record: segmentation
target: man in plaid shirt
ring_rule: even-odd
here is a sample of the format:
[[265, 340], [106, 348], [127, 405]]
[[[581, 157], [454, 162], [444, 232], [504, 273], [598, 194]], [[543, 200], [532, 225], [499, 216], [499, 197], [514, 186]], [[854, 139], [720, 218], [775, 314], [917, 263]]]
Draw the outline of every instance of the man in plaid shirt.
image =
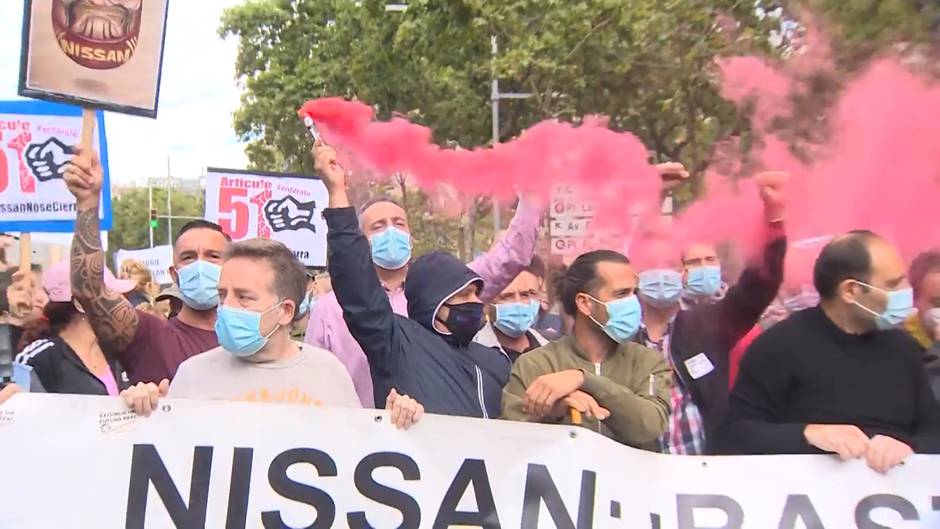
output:
[[[682, 455], [695, 455], [704, 454], [705, 444], [704, 430], [700, 413], [681, 380], [677, 380], [671, 389], [670, 398], [670, 407], [672, 411], [666, 432], [658, 439], [657, 444], [660, 452], [669, 454]], [[670, 322], [666, 333], [661, 340], [656, 341], [651, 338], [645, 326], [641, 328], [636, 341], [663, 354], [672, 369], [675, 373], [675, 367], [668, 349], [672, 323]]]
[[764, 205], [765, 240], [760, 257], [749, 264], [734, 286], [727, 287], [722, 280], [721, 263], [714, 244], [690, 244], [681, 251], [669, 239], [654, 236], [638, 241], [631, 257], [640, 269], [638, 287], [639, 297], [643, 306], [643, 327], [636, 337], [638, 342], [661, 352], [677, 375], [671, 398], [672, 413], [667, 431], [658, 442], [662, 453], [693, 455], [709, 453], [709, 434], [719, 427], [727, 408], [730, 351], [758, 322], [761, 316], [776, 296], [783, 279], [783, 267], [787, 245], [783, 222], [783, 192], [786, 176], [780, 173], [765, 173], [757, 176], [759, 193]]

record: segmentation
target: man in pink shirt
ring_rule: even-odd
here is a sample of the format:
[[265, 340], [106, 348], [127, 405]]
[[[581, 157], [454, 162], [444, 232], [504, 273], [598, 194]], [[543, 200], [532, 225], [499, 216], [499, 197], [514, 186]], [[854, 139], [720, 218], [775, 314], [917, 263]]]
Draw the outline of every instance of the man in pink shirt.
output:
[[[412, 244], [406, 211], [396, 202], [386, 196], [368, 201], [360, 209], [360, 226], [371, 245], [373, 263], [395, 313], [407, 317], [407, 303], [404, 293], [404, 282], [411, 259]], [[467, 265], [484, 280], [485, 287], [479, 298], [485, 303], [492, 300], [531, 262], [538, 233], [540, 210], [523, 199], [519, 201], [518, 209], [504, 237], [488, 252]], [[362, 349], [349, 332], [335, 294], [331, 293], [318, 299], [311, 313], [305, 339], [307, 343], [333, 352], [346, 367], [353, 381], [354, 386], [364, 407], [371, 407], [375, 403], [372, 377], [367, 359]]]

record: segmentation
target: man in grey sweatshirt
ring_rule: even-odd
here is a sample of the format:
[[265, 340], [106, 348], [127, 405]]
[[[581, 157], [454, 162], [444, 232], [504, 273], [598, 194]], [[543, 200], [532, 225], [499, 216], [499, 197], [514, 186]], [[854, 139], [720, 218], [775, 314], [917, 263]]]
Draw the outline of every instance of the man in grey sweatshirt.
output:
[[[361, 406], [348, 372], [331, 352], [291, 340], [291, 324], [300, 317], [297, 310], [306, 294], [306, 275], [303, 266], [286, 246], [274, 240], [254, 239], [231, 244], [227, 251], [218, 282], [219, 304], [216, 330], [221, 346], [191, 358], [181, 364], [172, 383], [165, 379], [158, 384], [140, 383], [122, 392], [125, 402], [139, 414], [148, 415], [155, 408], [160, 397], [247, 401], [347, 407], [357, 408]], [[406, 428], [418, 420], [424, 412], [422, 405], [406, 395], [399, 395], [393, 387], [386, 403], [396, 427]]]

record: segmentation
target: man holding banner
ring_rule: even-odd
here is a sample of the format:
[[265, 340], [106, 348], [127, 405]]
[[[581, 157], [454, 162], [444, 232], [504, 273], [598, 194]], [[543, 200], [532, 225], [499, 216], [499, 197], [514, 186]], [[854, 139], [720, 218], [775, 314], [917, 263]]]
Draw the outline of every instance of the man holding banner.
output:
[[727, 419], [718, 439], [721, 453], [747, 454], [836, 453], [843, 459], [865, 459], [869, 466], [883, 473], [900, 464], [915, 451], [922, 453], [940, 453], [940, 409], [929, 387], [919, 347], [909, 335], [898, 328], [913, 311], [913, 293], [906, 280], [904, 264], [896, 248], [870, 231], [855, 231], [831, 241], [822, 251], [814, 267], [814, 284], [821, 297], [820, 306], [796, 313], [758, 338], [744, 357], [730, 400]]
[[[160, 397], [263, 402], [358, 408], [360, 404], [349, 376], [342, 364], [328, 351], [293, 341], [291, 335], [292, 324], [304, 315], [298, 310], [306, 296], [307, 276], [301, 263], [282, 242], [256, 238], [233, 243], [227, 250], [218, 285], [219, 299], [218, 317], [215, 325], [221, 346], [183, 362], [172, 384], [166, 378], [159, 383], [141, 383], [120, 393], [127, 404], [139, 415], [147, 416], [154, 410]], [[423, 407], [413, 399], [392, 389], [385, 403], [394, 424], [400, 428], [408, 428], [423, 416]]]
[[[404, 285], [412, 258], [412, 243], [406, 210], [390, 199], [384, 197], [371, 200], [360, 208], [360, 228], [369, 241], [374, 270], [381, 280], [382, 286], [395, 313], [408, 316]], [[483, 279], [485, 286], [480, 295], [481, 301], [490, 302], [527, 267], [532, 258], [538, 233], [539, 209], [522, 199], [506, 234], [490, 251], [466, 265]], [[335, 293], [321, 297], [312, 311], [306, 337], [308, 343], [331, 350], [345, 364], [351, 375], [364, 406], [373, 401], [373, 381], [367, 356], [353, 337], [343, 319], [343, 313]]]
[[[502, 417], [506, 419], [554, 424], [580, 424], [629, 446], [654, 450], [655, 440], [665, 431], [670, 411], [669, 398], [672, 375], [667, 362], [659, 353], [632, 340], [640, 327], [641, 307], [636, 295], [637, 279], [628, 259], [620, 253], [608, 250], [597, 250], [578, 256], [559, 281], [560, 296], [565, 310], [574, 320], [572, 335], [523, 355], [514, 365], [510, 379], [503, 392]], [[569, 408], [576, 412], [569, 416]]]
[[180, 315], [168, 321], [136, 310], [121, 294], [109, 291], [104, 284], [102, 273], [105, 263], [99, 232], [98, 210], [103, 176], [97, 154], [92, 151], [79, 151], [66, 168], [64, 178], [71, 193], [75, 196], [78, 213], [71, 253], [72, 292], [83, 307], [102, 349], [117, 356], [132, 382], [158, 382], [163, 379], [172, 379], [179, 365], [188, 358], [218, 346], [218, 340], [214, 331], [218, 298], [217, 286], [222, 257], [229, 241], [218, 225], [204, 221], [193, 221], [183, 226], [174, 245], [172, 276], [180, 288], [184, 302]]
[[431, 413], [482, 418], [496, 418], [500, 412], [501, 389], [509, 377], [510, 360], [503, 352], [472, 342], [483, 323], [483, 304], [479, 297], [484, 288], [483, 279], [453, 256], [442, 252], [434, 252], [421, 256], [409, 267], [405, 289], [409, 317], [396, 313], [375, 271], [369, 243], [362, 231], [346, 192], [345, 170], [337, 163], [335, 150], [318, 142], [314, 148], [316, 164], [329, 193], [329, 208], [323, 211], [328, 227], [328, 265], [332, 283], [350, 333], [360, 343], [375, 377], [374, 391], [381, 396], [393, 388], [408, 392], [424, 404]]

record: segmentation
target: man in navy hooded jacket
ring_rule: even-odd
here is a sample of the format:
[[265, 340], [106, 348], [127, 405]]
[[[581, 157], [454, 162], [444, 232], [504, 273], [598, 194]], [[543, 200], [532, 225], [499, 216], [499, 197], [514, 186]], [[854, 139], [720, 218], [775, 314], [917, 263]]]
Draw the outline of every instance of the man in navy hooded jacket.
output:
[[333, 288], [350, 332], [362, 348], [368, 359], [376, 394], [386, 395], [393, 388], [418, 400], [429, 413], [488, 418], [498, 417], [501, 409], [502, 388], [508, 381], [511, 365], [509, 358], [499, 350], [474, 343], [473, 338], [482, 326], [483, 305], [478, 296], [484, 286], [481, 278], [453, 256], [442, 252], [434, 252], [418, 257], [410, 267], [404, 284], [409, 318], [395, 314], [375, 272], [369, 243], [361, 231], [355, 211], [350, 205], [345, 186], [345, 171], [338, 164], [333, 149], [318, 143], [314, 148], [316, 166], [329, 193], [329, 207], [323, 214], [328, 226], [328, 265]]

